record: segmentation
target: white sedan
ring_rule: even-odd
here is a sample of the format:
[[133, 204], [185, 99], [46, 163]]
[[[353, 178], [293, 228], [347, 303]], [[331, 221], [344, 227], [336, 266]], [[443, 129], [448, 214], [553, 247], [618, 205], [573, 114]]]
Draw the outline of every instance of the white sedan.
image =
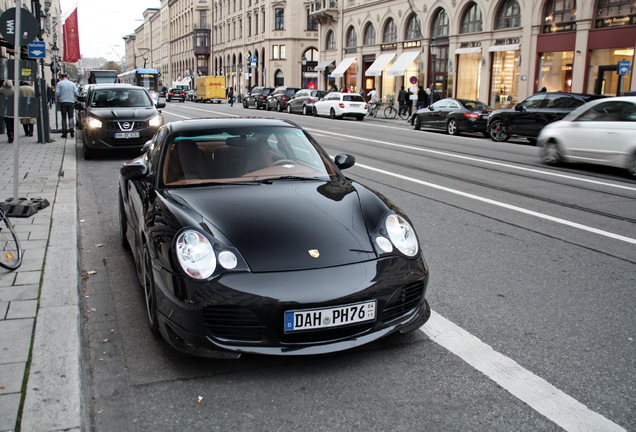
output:
[[365, 100], [360, 94], [350, 93], [330, 92], [314, 104], [313, 111], [313, 116], [327, 116], [331, 118], [341, 118], [345, 116], [349, 116], [356, 117], [359, 121], [363, 120], [367, 113], [368, 106]]
[[631, 176], [636, 177], [636, 96], [624, 96], [598, 99], [585, 104], [573, 111], [562, 120], [549, 124], [542, 129], [538, 138], [537, 145], [541, 147], [540, 154], [543, 161], [548, 164], [555, 165], [565, 162], [571, 162], [595, 164], [624, 168], [628, 170]]

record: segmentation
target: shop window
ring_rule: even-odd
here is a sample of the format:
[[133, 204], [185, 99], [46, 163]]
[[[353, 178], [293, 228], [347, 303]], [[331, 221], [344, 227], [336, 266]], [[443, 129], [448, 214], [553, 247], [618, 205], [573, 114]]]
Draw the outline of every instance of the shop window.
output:
[[461, 33], [476, 33], [482, 31], [482, 16], [481, 11], [479, 7], [476, 3], [472, 2], [467, 8], [462, 20], [461, 29]]
[[346, 34], [346, 47], [355, 47], [357, 44], [357, 34], [354, 27], [350, 26]]
[[496, 109], [513, 107], [517, 100], [519, 76], [519, 50], [511, 50], [509, 51], [501, 51], [493, 52], [492, 69], [492, 78], [491, 85], [492, 91], [490, 105]]
[[544, 14], [544, 24], [542, 30], [545, 33], [551, 33], [563, 31], [572, 31], [576, 30], [576, 0], [551, 0], [546, 3]]
[[383, 43], [393, 43], [397, 41], [397, 26], [392, 18], [389, 18], [386, 23], [384, 27], [383, 34]]
[[368, 23], [365, 28], [364, 30], [363, 37], [363, 41], [364, 45], [374, 45], [376, 40], [376, 35], [375, 28], [372, 23]]
[[505, 0], [501, 6], [497, 15], [496, 25], [496, 29], [500, 29], [513, 28], [520, 27], [521, 23], [521, 13], [519, 5], [517, 0]]
[[419, 19], [416, 14], [412, 14], [409, 19], [407, 23], [406, 29], [405, 40], [416, 40], [422, 38], [422, 34]]
[[448, 36], [449, 32], [449, 21], [448, 16], [445, 10], [440, 8], [433, 22], [431, 34], [432, 34], [432, 37], [439, 37]]
[[548, 91], [561, 91], [570, 92], [572, 84], [572, 77], [574, 53], [571, 51], [563, 52], [550, 52], [540, 53], [539, 72], [538, 84], [537, 88], [541, 88], [545, 87]]
[[329, 30], [326, 37], [326, 50], [335, 50], [336, 48], [335, 33], [331, 30]]

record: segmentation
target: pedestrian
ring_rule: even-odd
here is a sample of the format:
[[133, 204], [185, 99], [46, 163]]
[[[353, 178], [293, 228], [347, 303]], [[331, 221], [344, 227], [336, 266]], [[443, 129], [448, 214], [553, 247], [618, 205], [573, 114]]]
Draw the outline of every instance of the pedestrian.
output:
[[430, 104], [432, 104], [439, 100], [440, 100], [440, 98], [439, 94], [434, 87], [431, 91], [430, 89], [430, 99], [429, 97]]
[[419, 88], [417, 95], [417, 101], [416, 110], [418, 110], [424, 108], [428, 106], [428, 103], [429, 97], [427, 93], [424, 89], [422, 85], [420, 85]]
[[407, 106], [408, 94], [405, 89], [402, 85], [401, 88], [398, 94], [399, 114], [406, 112]]
[[68, 75], [64, 73], [60, 75], [60, 81], [57, 83], [55, 92], [57, 101], [60, 105], [60, 109], [62, 117], [62, 138], [67, 138], [67, 132], [70, 132], [71, 137], [74, 137], [73, 120], [74, 106], [78, 92], [76, 85], [68, 79]]
[[365, 101], [366, 101], [366, 93], [364, 89], [361, 89], [360, 94], [359, 92], [360, 96], [362, 96]]
[[8, 142], [12, 144], [14, 137], [14, 132], [13, 105], [14, 89], [13, 84], [11, 80], [5, 80], [2, 85], [0, 89], [0, 106], [3, 110], [2, 115], [3, 115], [6, 131], [8, 138]]
[[[29, 83], [25, 81], [20, 81], [19, 94], [21, 98], [31, 98], [32, 101], [35, 101], [35, 91], [33, 87]], [[34, 130], [34, 125], [36, 122], [36, 118], [30, 117], [21, 117], [20, 121], [23, 126], [25, 136], [32, 137]], [[27, 107], [29, 103], [27, 99]]]
[[547, 92], [547, 88], [545, 86], [543, 87], [538, 91], [541, 92]]
[[369, 102], [372, 103], [378, 102], [379, 97], [375, 87], [374, 87], [369, 94]]
[[411, 90], [411, 88], [409, 88], [407, 92], [406, 107], [406, 111], [408, 112], [409, 116], [410, 117], [412, 113], [413, 103], [413, 96], [414, 96]]
[[234, 96], [234, 92], [233, 87], [229, 87], [228, 91], [227, 92], [227, 97], [231, 107], [232, 106], [233, 106], [235, 100]]
[[49, 109], [51, 109], [55, 101], [55, 89], [49, 84], [47, 84], [47, 94]]

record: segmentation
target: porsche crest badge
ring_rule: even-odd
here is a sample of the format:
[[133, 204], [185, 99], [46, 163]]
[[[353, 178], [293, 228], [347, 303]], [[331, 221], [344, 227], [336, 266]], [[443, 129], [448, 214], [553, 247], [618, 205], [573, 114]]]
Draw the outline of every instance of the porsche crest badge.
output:
[[308, 251], [309, 255], [313, 258], [318, 258], [320, 256], [320, 252], [316, 249], [313, 249]]

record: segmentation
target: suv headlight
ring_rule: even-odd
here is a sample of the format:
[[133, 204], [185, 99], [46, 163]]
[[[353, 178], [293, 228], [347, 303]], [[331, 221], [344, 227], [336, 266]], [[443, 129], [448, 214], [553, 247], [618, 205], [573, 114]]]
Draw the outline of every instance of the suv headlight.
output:
[[161, 115], [158, 115], [149, 120], [149, 126], [156, 127], [161, 126], [163, 123], [163, 119]]
[[98, 119], [94, 117], [88, 116], [86, 119], [86, 123], [89, 128], [101, 128], [102, 126], [102, 122]]

